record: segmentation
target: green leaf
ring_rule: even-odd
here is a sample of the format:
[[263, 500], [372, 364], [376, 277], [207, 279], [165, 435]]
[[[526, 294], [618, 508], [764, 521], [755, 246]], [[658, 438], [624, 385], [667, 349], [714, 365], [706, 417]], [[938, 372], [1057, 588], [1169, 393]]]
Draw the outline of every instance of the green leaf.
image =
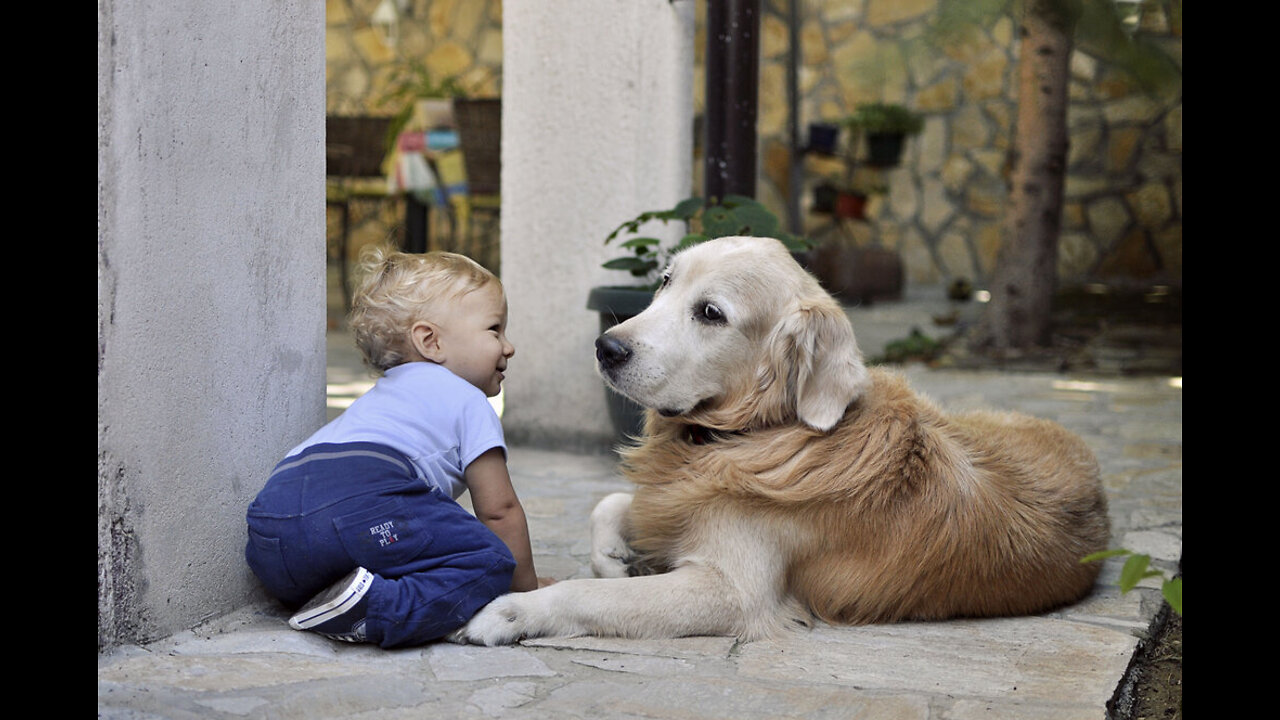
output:
[[1158, 571], [1148, 569], [1150, 560], [1149, 556], [1145, 554], [1133, 554], [1126, 561], [1121, 572], [1119, 584], [1122, 594], [1132, 590], [1142, 579], [1163, 575]]
[[814, 244], [808, 237], [797, 236], [789, 233], [781, 233], [778, 239], [782, 241], [791, 253], [799, 253], [806, 252], [812, 249]]
[[715, 238], [736, 235], [740, 229], [739, 221], [728, 208], [716, 206], [705, 209], [702, 218], [702, 230], [709, 238]]
[[764, 237], [775, 237], [779, 231], [779, 219], [760, 204], [737, 206], [732, 212], [741, 227], [741, 232], [750, 235]]
[[631, 220], [623, 223], [605, 238], [605, 244], [607, 244], [614, 239], [620, 234], [624, 232], [630, 233], [634, 233], [637, 231], [639, 224], [639, 220]]
[[642, 249], [657, 246], [662, 242], [658, 238], [644, 237], [638, 237], [628, 240], [620, 245], [621, 248], [632, 249]]
[[687, 221], [696, 215], [704, 206], [704, 200], [700, 197], [695, 196], [686, 199], [678, 203], [671, 213], [674, 218]]
[[728, 194], [722, 199], [720, 204], [730, 208], [746, 206], [754, 206], [763, 207], [758, 201], [753, 198], [747, 196], [732, 194]]
[[1111, 549], [1093, 553], [1082, 558], [1079, 562], [1083, 564], [1131, 554], [1131, 551], [1124, 549]]
[[629, 271], [634, 275], [643, 275], [656, 268], [657, 264], [654, 260], [635, 257], [624, 257], [614, 259], [604, 263], [602, 267], [613, 270], [624, 270]]
[[1182, 616], [1182, 578], [1179, 577], [1164, 581], [1162, 588], [1162, 594], [1173, 610]]

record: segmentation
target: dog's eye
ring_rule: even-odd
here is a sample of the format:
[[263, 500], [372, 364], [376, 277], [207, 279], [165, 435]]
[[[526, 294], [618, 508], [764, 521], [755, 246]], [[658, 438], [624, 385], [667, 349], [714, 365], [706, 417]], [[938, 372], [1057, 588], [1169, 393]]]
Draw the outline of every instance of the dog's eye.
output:
[[661, 278], [661, 283], [660, 288], [665, 288], [670, 282], [671, 276], [669, 272], [664, 272]]
[[707, 302], [701, 304], [697, 309], [696, 318], [701, 321], [713, 324], [724, 324], [726, 321], [724, 314], [719, 307], [711, 303]]

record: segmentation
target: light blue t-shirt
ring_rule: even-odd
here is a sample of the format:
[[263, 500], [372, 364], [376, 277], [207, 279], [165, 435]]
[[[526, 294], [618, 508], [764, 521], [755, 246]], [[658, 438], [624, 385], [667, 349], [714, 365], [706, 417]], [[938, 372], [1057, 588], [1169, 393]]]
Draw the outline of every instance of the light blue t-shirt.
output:
[[455, 499], [465, 492], [464, 471], [480, 455], [495, 447], [506, 449], [500, 420], [482, 391], [442, 366], [429, 362], [410, 362], [389, 369], [375, 385], [342, 413], [288, 453], [294, 455], [311, 446], [324, 443], [370, 442], [392, 447], [410, 458], [421, 478]]

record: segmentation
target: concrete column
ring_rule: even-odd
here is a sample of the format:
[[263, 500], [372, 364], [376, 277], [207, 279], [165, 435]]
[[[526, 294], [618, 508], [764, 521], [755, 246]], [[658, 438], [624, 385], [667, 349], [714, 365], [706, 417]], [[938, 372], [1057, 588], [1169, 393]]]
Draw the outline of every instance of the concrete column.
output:
[[245, 603], [253, 586], [243, 560], [245, 508], [283, 452], [324, 421], [324, 4], [309, 0], [204, 2], [200, 0], [100, 0], [98, 4], [98, 534], [99, 646], [163, 636]]
[[[559, 0], [555, 2], [513, 2], [504, 4], [502, 269], [510, 303], [510, 336], [518, 349], [508, 374], [505, 425], [510, 440], [579, 448], [608, 448], [611, 434], [602, 387], [594, 372], [594, 339], [598, 333], [597, 317], [584, 308], [590, 286], [627, 283], [629, 276], [599, 266], [618, 252], [602, 242], [617, 225], [642, 211], [670, 207], [691, 193], [694, 0]], [[678, 237], [684, 228], [671, 227], [665, 234]]]

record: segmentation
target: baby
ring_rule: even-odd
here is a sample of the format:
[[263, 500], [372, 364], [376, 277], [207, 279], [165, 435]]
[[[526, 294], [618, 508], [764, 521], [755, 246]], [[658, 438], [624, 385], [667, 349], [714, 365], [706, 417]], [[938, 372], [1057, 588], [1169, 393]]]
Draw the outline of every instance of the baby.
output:
[[[503, 427], [487, 399], [498, 394], [514, 348], [505, 336], [507, 309], [502, 284], [493, 274], [464, 256], [449, 253], [407, 254], [374, 250], [364, 261], [365, 276], [353, 299], [350, 325], [366, 363], [382, 374], [374, 386], [340, 415], [286, 455], [248, 510], [247, 563], [273, 596], [299, 611], [288, 621], [294, 629], [313, 631], [335, 639], [392, 647], [422, 644], [440, 638], [465, 624], [479, 609], [501, 594], [538, 588], [525, 516], [507, 471]], [[454, 502], [464, 491], [470, 491], [475, 516]]]

